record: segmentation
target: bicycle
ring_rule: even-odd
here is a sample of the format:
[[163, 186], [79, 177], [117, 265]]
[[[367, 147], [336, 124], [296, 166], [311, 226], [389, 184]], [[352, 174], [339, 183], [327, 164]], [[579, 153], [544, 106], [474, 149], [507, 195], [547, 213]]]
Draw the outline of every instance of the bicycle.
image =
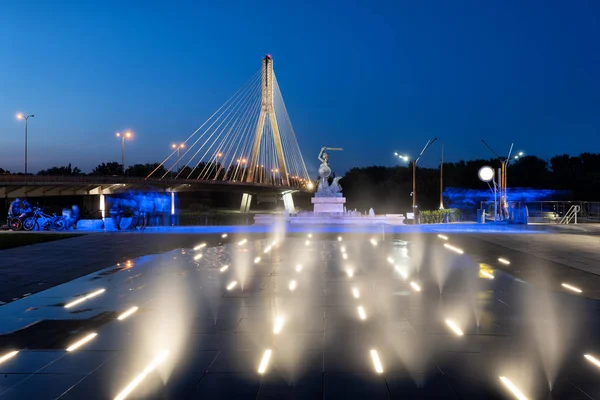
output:
[[23, 222], [20, 217], [15, 217], [9, 216], [7, 219], [7, 224], [10, 230], [14, 231], [18, 231], [22, 229], [23, 229]]
[[33, 215], [25, 219], [22, 224], [24, 230], [29, 231], [33, 230], [37, 227], [40, 230], [46, 230], [50, 229], [59, 230], [64, 230], [66, 227], [66, 222], [65, 218], [61, 216], [57, 216], [56, 214], [50, 215], [43, 212], [41, 208], [37, 207], [34, 210]]

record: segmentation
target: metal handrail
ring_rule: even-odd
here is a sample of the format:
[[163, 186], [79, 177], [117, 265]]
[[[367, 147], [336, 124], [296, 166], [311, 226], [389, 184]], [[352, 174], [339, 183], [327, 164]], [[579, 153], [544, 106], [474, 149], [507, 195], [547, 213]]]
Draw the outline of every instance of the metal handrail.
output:
[[581, 211], [581, 207], [578, 205], [572, 205], [567, 212], [561, 219], [558, 223], [561, 224], [569, 224], [574, 218], [574, 224], [577, 224], [577, 216], [580, 211]]

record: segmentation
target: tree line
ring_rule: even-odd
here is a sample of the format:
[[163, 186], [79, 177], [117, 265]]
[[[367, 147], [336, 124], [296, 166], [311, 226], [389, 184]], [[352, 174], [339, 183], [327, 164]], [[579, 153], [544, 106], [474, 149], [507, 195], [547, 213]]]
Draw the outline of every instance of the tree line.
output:
[[[562, 190], [572, 192], [572, 199], [585, 201], [600, 200], [600, 154], [587, 152], [574, 156], [565, 154], [555, 156], [548, 160], [533, 156], [524, 156], [510, 162], [507, 171], [507, 178], [509, 187]], [[410, 209], [412, 202], [410, 195], [412, 191], [412, 166], [393, 166], [392, 167], [376, 166], [353, 168], [346, 172], [342, 180], [343, 192], [348, 202], [348, 208], [367, 209], [375, 206], [378, 212], [394, 212], [400, 208]], [[487, 189], [487, 185], [479, 180], [477, 173], [482, 166], [500, 167], [500, 162], [496, 159], [478, 159], [458, 162], [447, 162], [443, 164], [444, 180], [444, 188], [477, 189]], [[417, 201], [420, 209], [435, 209], [439, 207], [439, 169], [417, 167]], [[88, 175], [145, 177], [155, 170], [153, 177], [162, 177], [168, 171], [158, 163], [137, 164], [130, 166], [124, 171], [119, 162], [107, 162], [97, 165]], [[243, 170], [236, 170], [234, 166], [228, 169], [222, 168], [218, 163], [212, 164], [201, 163], [197, 168], [183, 167], [176, 172], [171, 172], [167, 175], [174, 178], [178, 173], [181, 178], [204, 179], [208, 170], [211, 179], [215, 176], [219, 179], [235, 179], [234, 174], [240, 174]], [[71, 176], [86, 175], [81, 169], [69, 164], [65, 166], [57, 166], [39, 171], [37, 175]], [[0, 168], [0, 174], [8, 174], [11, 172]]]
[[[534, 190], [549, 189], [557, 191], [567, 191], [571, 200], [600, 201], [600, 153], [586, 153], [575, 156], [559, 155], [547, 160], [534, 156], [524, 156], [510, 162], [507, 169], [507, 182], [509, 188], [529, 188]], [[342, 180], [343, 191], [348, 203], [348, 208], [363, 210], [373, 207], [379, 212], [396, 212], [400, 209], [409, 211], [412, 206], [412, 165], [391, 167], [377, 166], [353, 168], [347, 172]], [[488, 185], [478, 179], [478, 170], [485, 165], [495, 169], [500, 168], [500, 161], [496, 159], [478, 159], [474, 160], [443, 163], [444, 202], [448, 202], [447, 193], [450, 188], [466, 190], [488, 190]], [[420, 209], [438, 209], [440, 201], [440, 168], [424, 168], [417, 166], [417, 203]]]
[[[128, 167], [124, 170], [122, 165], [117, 162], [106, 162], [98, 165], [88, 174], [84, 173], [79, 167], [73, 167], [70, 163], [66, 166], [56, 166], [46, 169], [38, 171], [36, 175], [45, 176], [117, 176], [140, 177], [148, 177], [151, 173], [153, 178], [160, 178], [164, 176], [174, 178], [176, 177], [188, 179], [242, 180], [248, 173], [247, 167], [239, 165], [231, 165], [227, 167], [221, 163], [211, 162], [201, 162], [194, 167], [184, 166], [168, 171], [164, 166], [157, 163], [136, 164]], [[274, 178], [272, 174], [262, 172], [266, 180]], [[0, 168], [0, 174], [10, 174], [10, 171]]]

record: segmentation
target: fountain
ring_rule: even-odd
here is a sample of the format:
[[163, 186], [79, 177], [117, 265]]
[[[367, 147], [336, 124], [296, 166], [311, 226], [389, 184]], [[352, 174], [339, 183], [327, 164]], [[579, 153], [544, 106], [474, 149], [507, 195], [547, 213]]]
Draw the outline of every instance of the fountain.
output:
[[[319, 177], [317, 184], [317, 190], [311, 201], [314, 208], [312, 212], [300, 212], [294, 215], [285, 214], [285, 222], [292, 224], [344, 224], [377, 225], [381, 224], [398, 225], [404, 224], [405, 217], [401, 214], [396, 214], [376, 215], [374, 209], [370, 208], [368, 214], [364, 215], [360, 212], [356, 210], [347, 210], [345, 206], [346, 200], [342, 193], [342, 188], [339, 182], [342, 178], [333, 176], [332, 183], [328, 182], [332, 174], [329, 164], [329, 155], [326, 151], [340, 151], [344, 149], [323, 146], [320, 150], [318, 158], [321, 163], [318, 171]], [[275, 223], [276, 219], [273, 215], [259, 214], [254, 217], [255, 224], [264, 225], [271, 225]]]

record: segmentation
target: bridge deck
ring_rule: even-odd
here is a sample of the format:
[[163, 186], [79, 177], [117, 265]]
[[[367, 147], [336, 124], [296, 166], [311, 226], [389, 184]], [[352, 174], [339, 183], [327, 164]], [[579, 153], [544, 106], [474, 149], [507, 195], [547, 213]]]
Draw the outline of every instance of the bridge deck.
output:
[[59, 196], [110, 194], [122, 193], [130, 191], [179, 192], [204, 190], [236, 192], [241, 193], [266, 193], [273, 192], [280, 193], [288, 191], [305, 191], [297, 187], [241, 182], [213, 180], [179, 179], [164, 179], [115, 176], [47, 176], [25, 175], [0, 175], [0, 198]]

